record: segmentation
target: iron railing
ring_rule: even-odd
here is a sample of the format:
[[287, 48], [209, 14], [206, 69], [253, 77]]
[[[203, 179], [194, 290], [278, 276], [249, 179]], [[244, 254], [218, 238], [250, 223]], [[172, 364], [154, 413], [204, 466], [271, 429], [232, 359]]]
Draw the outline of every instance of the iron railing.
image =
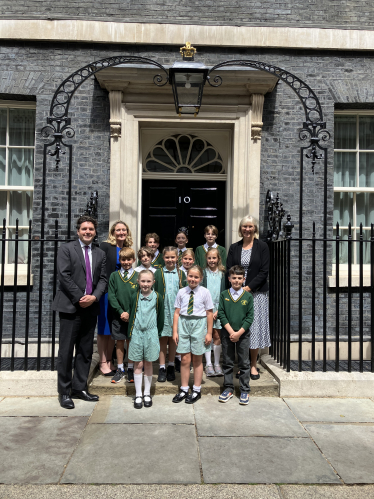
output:
[[[354, 240], [351, 225], [348, 226], [347, 239], [342, 239], [341, 229], [336, 224], [335, 237], [329, 238], [317, 238], [315, 223], [313, 223], [311, 238], [291, 238], [290, 231], [278, 239], [269, 237], [270, 261], [269, 284], [271, 343], [270, 354], [287, 372], [291, 370], [304, 371], [345, 371], [374, 372], [374, 224], [371, 224], [370, 238], [364, 239], [364, 231], [361, 223], [358, 237]], [[325, 266], [326, 257], [330, 263]]]

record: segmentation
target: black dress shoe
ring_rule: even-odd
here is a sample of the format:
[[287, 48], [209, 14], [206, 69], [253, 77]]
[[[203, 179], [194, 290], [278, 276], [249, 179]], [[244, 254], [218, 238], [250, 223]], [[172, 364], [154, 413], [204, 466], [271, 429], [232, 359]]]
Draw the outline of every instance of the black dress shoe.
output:
[[258, 371], [257, 369], [257, 373], [256, 375], [250, 374], [250, 379], [252, 380], [256, 380], [260, 379], [260, 373], [259, 375]]
[[99, 399], [100, 398], [96, 395], [91, 394], [87, 391], [74, 391], [73, 389], [72, 393], [71, 398], [77, 399], [81, 399], [85, 401], [92, 402], [97, 402]]
[[147, 396], [143, 396], [144, 407], [147, 408], [152, 407], [152, 397], [149, 395], [145, 395]]
[[179, 403], [186, 399], [188, 395], [188, 392], [184, 392], [183, 390], [180, 390], [180, 392], [174, 396], [172, 402], [177, 403]]
[[166, 382], [167, 377], [166, 370], [165, 368], [160, 368], [159, 371], [157, 381], [160, 382]]
[[166, 375], [167, 381], [174, 381], [175, 379], [175, 370], [174, 366], [168, 366], [167, 369], [167, 373]]
[[143, 406], [143, 397], [142, 397], [139, 396], [134, 398], [134, 408], [137, 409], [141, 409]]
[[192, 390], [192, 391], [186, 398], [185, 403], [188, 404], [192, 404], [194, 403], [201, 398], [201, 391], [198, 392], [194, 390]]
[[71, 395], [59, 395], [59, 402], [61, 407], [67, 409], [74, 409], [75, 407], [74, 403], [70, 396]]

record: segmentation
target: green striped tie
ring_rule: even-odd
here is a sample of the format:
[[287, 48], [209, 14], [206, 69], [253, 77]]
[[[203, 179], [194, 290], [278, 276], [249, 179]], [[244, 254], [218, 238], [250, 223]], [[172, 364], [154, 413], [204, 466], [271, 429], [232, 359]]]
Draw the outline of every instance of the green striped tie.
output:
[[190, 315], [193, 313], [194, 294], [191, 290], [190, 297], [187, 310], [187, 314]]
[[128, 271], [125, 271], [124, 274], [124, 279], [126, 279], [128, 275]]
[[179, 250], [178, 262], [178, 266], [180, 267], [182, 262], [182, 258], [183, 252], [182, 250]]

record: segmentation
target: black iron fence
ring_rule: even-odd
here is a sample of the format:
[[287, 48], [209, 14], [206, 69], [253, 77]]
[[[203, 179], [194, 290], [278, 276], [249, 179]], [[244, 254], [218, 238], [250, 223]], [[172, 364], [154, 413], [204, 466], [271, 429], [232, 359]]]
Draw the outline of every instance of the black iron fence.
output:
[[[356, 233], [350, 225], [343, 232], [337, 223], [334, 238], [317, 238], [315, 224], [313, 223], [311, 238], [291, 238], [292, 227], [289, 216], [289, 231], [285, 223], [285, 233], [270, 231], [269, 243], [270, 251], [270, 321], [272, 345], [269, 354], [287, 370], [308, 371], [345, 371], [374, 372], [374, 300], [373, 296], [374, 276], [374, 223], [369, 230], [363, 230], [362, 223]], [[279, 229], [281, 217], [275, 217]]]

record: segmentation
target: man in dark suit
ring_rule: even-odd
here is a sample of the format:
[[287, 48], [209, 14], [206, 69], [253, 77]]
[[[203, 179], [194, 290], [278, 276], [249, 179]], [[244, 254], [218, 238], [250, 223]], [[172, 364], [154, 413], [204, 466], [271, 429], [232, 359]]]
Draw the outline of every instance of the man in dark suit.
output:
[[[59, 400], [61, 407], [68, 409], [74, 409], [73, 397], [88, 401], [98, 401], [98, 396], [88, 393], [87, 380], [92, 359], [94, 334], [98, 316], [100, 312], [99, 301], [101, 296], [105, 293], [107, 285], [106, 270], [106, 257], [104, 252], [92, 244], [94, 238], [96, 234], [97, 221], [90, 216], [81, 216], [77, 222], [77, 231], [78, 237], [76, 241], [63, 244], [59, 249], [57, 257], [57, 267], [59, 283], [59, 288], [53, 302], [53, 310], [58, 311], [60, 320], [59, 349], [57, 367]], [[74, 376], [72, 376], [72, 366], [74, 347], [75, 349]]]

